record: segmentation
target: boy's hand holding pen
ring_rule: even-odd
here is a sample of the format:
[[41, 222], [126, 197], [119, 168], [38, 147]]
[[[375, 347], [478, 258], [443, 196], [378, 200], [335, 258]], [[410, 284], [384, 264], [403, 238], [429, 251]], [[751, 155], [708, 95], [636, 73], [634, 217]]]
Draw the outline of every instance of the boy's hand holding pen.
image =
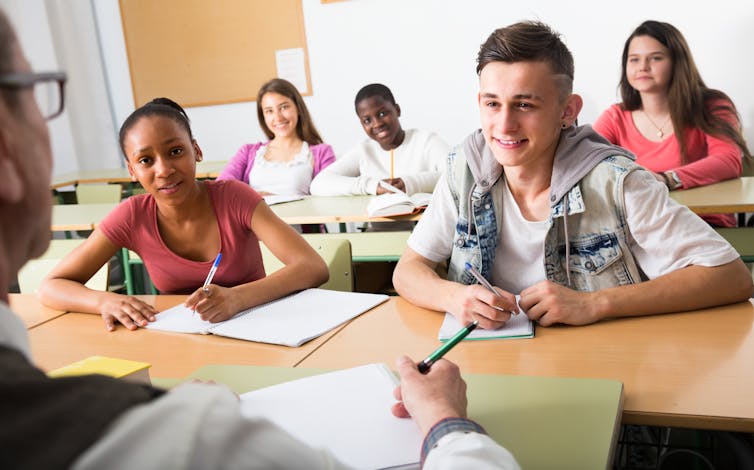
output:
[[[500, 299], [504, 301], [508, 300], [484, 278], [474, 266], [467, 262], [465, 268], [483, 287]], [[506, 315], [504, 319], [495, 318], [477, 313], [477, 319], [480, 319], [480, 326], [484, 328], [492, 329], [500, 327], [510, 318]], [[484, 302], [488, 307], [505, 314], [514, 315], [519, 313], [517, 304], [515, 302], [515, 297], [511, 294], [507, 294], [514, 298], [514, 303], [513, 308], [505, 308], [485, 302], [479, 298], [479, 302]], [[469, 317], [469, 321], [476, 319]]]

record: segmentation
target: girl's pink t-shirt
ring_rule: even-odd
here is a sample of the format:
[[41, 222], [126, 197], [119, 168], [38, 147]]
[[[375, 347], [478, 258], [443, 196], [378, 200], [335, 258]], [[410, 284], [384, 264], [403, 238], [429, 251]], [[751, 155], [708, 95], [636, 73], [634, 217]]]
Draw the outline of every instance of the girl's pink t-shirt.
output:
[[[166, 246], [158, 230], [156, 202], [150, 194], [131, 196], [118, 205], [100, 224], [99, 228], [112, 243], [136, 252], [142, 259], [154, 285], [162, 294], [189, 294], [202, 286], [215, 258], [205, 261], [192, 261], [177, 255]], [[207, 189], [215, 212], [220, 233], [222, 259], [211, 283], [229, 288], [265, 277], [265, 273], [258, 238], [250, 228], [252, 216], [262, 197], [250, 187], [238, 181], [206, 181], [202, 183]]]
[[[706, 134], [698, 128], [687, 128], [684, 133], [688, 164], [681, 165], [680, 146], [674, 134], [669, 135], [659, 142], [650, 141], [639, 132], [633, 121], [631, 111], [624, 110], [620, 104], [615, 104], [606, 110], [594, 123], [593, 128], [612, 143], [628, 149], [636, 155], [636, 162], [646, 168], [657, 173], [674, 170], [682, 183], [682, 190], [710, 184], [742, 176], [742, 152], [735, 143]], [[736, 226], [735, 217], [731, 214], [710, 214], [702, 217], [707, 221], [719, 226]], [[736, 118], [727, 114], [722, 116], [738, 125]], [[708, 106], [714, 106], [722, 103], [714, 100]]]

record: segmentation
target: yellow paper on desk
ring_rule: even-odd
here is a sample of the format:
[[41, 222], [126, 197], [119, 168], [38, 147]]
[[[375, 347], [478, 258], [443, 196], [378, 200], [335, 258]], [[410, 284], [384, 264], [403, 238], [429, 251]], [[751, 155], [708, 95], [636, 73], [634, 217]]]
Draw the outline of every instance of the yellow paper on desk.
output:
[[149, 375], [149, 369], [152, 365], [147, 363], [101, 356], [92, 356], [62, 367], [48, 372], [49, 377], [55, 378], [93, 374], [99, 374], [134, 382], [147, 383], [151, 383]]

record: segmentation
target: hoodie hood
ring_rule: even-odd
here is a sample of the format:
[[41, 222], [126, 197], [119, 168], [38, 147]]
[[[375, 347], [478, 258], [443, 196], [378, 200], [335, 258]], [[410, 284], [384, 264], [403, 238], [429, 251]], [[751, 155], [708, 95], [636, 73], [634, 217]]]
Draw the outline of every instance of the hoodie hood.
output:
[[612, 144], [595, 131], [588, 125], [577, 127], [571, 127], [562, 132], [554, 158], [550, 194], [551, 207], [556, 205], [563, 197], [573, 187], [600, 162], [606, 158], [619, 155], [635, 160], [634, 154], [623, 148]]
[[[613, 145], [592, 129], [590, 125], [571, 127], [562, 131], [554, 158], [550, 194], [550, 203], [553, 208], [563, 197], [575, 185], [601, 161], [609, 157], [619, 155], [635, 160], [635, 156], [626, 149]], [[497, 161], [487, 143], [480, 128], [466, 138], [463, 144], [468, 166], [474, 178], [476, 185], [486, 192], [503, 173], [503, 168]]]

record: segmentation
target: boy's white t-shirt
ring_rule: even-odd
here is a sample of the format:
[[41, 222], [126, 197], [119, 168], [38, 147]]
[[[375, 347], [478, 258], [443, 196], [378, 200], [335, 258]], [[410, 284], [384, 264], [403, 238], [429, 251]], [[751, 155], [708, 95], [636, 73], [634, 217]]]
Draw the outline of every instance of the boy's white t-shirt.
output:
[[504, 179], [503, 184], [502, 219], [500, 232], [506, 236], [499, 237], [495, 253], [495, 261], [492, 271], [492, 284], [497, 286], [508, 292], [519, 294], [522, 290], [546, 278], [544, 266], [544, 240], [549, 227], [549, 221], [529, 221], [524, 218], [507, 184]]
[[[351, 149], [318, 174], [311, 184], [311, 194], [323, 196], [376, 194], [379, 181], [390, 177], [390, 151], [383, 150], [378, 143], [371, 139], [366, 139]], [[435, 133], [423, 130], [409, 129], [405, 131], [404, 141], [393, 152], [393, 177], [403, 179], [408, 194], [423, 192], [431, 193], [443, 169], [450, 147]]]
[[[652, 279], [690, 265], [707, 266], [719, 266], [738, 259], [739, 255], [731, 245], [698, 216], [668, 196], [667, 188], [648, 171], [634, 171], [627, 176], [624, 183], [624, 200], [629, 233], [629, 247], [640, 268], [648, 278]], [[432, 200], [408, 240], [408, 246], [418, 254], [431, 261], [439, 263], [450, 258], [458, 213], [446, 180], [447, 175], [443, 174], [434, 192]], [[492, 284], [511, 283], [518, 274], [512, 269], [506, 269], [506, 260], [500, 257], [497, 247]], [[502, 221], [498, 220], [498, 246], [501, 239], [514, 235], [515, 230], [505, 229]], [[544, 235], [537, 241], [544, 252]], [[544, 269], [541, 257], [538, 262]], [[511, 293], [519, 294], [520, 290]]]

